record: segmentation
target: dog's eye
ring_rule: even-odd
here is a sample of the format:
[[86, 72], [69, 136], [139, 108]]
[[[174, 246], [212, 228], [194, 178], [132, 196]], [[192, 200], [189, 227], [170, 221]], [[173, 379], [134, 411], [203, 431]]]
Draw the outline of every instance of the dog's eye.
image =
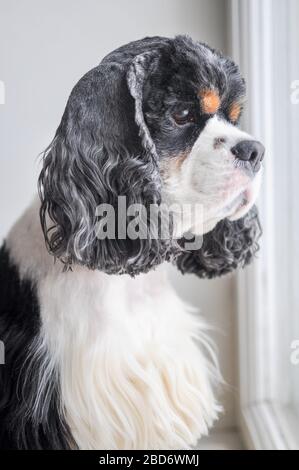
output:
[[173, 114], [173, 118], [178, 125], [183, 125], [189, 122], [194, 122], [194, 114], [192, 111], [192, 110], [186, 108], [179, 111], [177, 111], [174, 113]]

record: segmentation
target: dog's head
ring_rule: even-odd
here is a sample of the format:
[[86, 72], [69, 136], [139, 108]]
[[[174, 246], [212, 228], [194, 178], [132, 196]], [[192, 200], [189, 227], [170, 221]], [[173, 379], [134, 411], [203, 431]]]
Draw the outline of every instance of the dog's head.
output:
[[[54, 139], [44, 155], [43, 169], [39, 181], [41, 200], [41, 221], [49, 251], [67, 264], [77, 263], [109, 273], [128, 273], [133, 275], [148, 270], [174, 255], [181, 272], [194, 272], [202, 277], [210, 277], [224, 273], [249, 262], [257, 247], [256, 241], [261, 232], [254, 204], [260, 184], [263, 146], [237, 127], [241, 113], [245, 87], [237, 66], [229, 59], [205, 45], [180, 36], [174, 39], [150, 38], [128, 44], [109, 54], [100, 64], [85, 75], [73, 89]], [[119, 196], [126, 196], [126, 208], [133, 208], [133, 212], [126, 212], [125, 223], [127, 229], [137, 204], [142, 204], [147, 214], [138, 224], [144, 225], [142, 237], [130, 237], [119, 227], [120, 211]], [[164, 204], [169, 208], [175, 206], [171, 220], [172, 232], [170, 237], [153, 236], [153, 225], [150, 219], [150, 207]], [[99, 227], [97, 207], [105, 205], [107, 214], [112, 207], [115, 216], [113, 230], [104, 237], [98, 237]], [[194, 251], [184, 248], [183, 237], [190, 233], [204, 237], [202, 247]], [[195, 210], [192, 217], [183, 217], [183, 222], [177, 225], [176, 220], [187, 205], [202, 207], [200, 211]]]

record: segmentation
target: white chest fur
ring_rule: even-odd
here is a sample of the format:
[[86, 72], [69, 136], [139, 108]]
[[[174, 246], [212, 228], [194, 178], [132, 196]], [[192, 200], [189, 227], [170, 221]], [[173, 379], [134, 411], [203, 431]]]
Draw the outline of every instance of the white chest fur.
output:
[[[76, 266], [73, 272], [62, 272], [59, 263], [55, 265], [40, 241], [40, 229], [36, 221], [36, 204], [24, 216], [12, 231], [8, 241], [12, 253], [22, 272], [31, 275], [37, 283], [42, 325], [40, 344], [46, 349], [51, 367], [47, 370], [54, 370], [58, 373], [63, 412], [79, 447], [85, 449], [155, 449], [186, 448], [194, 444], [216, 417], [218, 410], [210, 384], [212, 369], [200, 348], [206, 344], [204, 325], [179, 298], [167, 281], [164, 268], [133, 279], [127, 276], [109, 276], [103, 273]], [[32, 230], [31, 241], [24, 242], [21, 250], [22, 239], [28, 231], [28, 227]]]

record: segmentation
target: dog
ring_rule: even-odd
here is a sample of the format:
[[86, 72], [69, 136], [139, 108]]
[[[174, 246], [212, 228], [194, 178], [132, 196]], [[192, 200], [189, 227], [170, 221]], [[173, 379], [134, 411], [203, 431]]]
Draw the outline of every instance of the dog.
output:
[[[238, 127], [245, 95], [245, 83], [235, 62], [206, 45], [184, 35], [172, 39], [161, 37], [145, 38], [125, 45], [108, 54], [99, 64], [80, 79], [70, 94], [61, 122], [51, 143], [42, 155], [42, 168], [38, 183], [39, 195], [12, 228], [4, 242], [0, 254], [0, 337], [5, 347], [5, 364], [0, 366], [1, 399], [0, 404], [0, 447], [14, 449], [189, 449], [206, 433], [221, 411], [215, 394], [219, 372], [208, 338], [204, 321], [180, 299], [167, 279], [166, 267], [169, 262], [175, 264], [182, 273], [192, 273], [202, 278], [213, 278], [247, 265], [256, 253], [261, 230], [255, 203], [262, 176], [263, 145]], [[170, 237], [152, 236], [153, 228], [145, 217], [143, 237], [122, 237], [119, 228], [114, 237], [103, 236], [97, 210], [102, 205], [112, 207], [119, 216], [118, 199], [125, 196], [127, 206], [180, 207], [172, 212]], [[203, 208], [180, 223], [184, 205], [198, 205]], [[127, 228], [132, 218], [127, 215], [124, 222]]]

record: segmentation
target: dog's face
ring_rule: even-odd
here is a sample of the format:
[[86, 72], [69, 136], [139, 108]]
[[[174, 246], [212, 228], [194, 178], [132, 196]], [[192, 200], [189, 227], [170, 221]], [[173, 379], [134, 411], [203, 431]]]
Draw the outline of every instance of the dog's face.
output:
[[193, 225], [182, 227], [196, 234], [210, 232], [221, 219], [236, 220], [246, 214], [254, 204], [260, 186], [264, 148], [249, 135], [239, 130], [237, 126], [240, 118], [245, 91], [244, 83], [236, 66], [228, 59], [221, 57], [204, 45], [196, 44], [184, 56], [180, 49], [174, 51], [170, 57], [162, 57], [157, 68], [149, 74], [145, 82], [143, 108], [146, 122], [158, 153], [160, 169], [163, 181], [162, 200], [170, 204], [185, 205], [202, 204], [201, 220], [188, 221]]
[[[128, 273], [133, 275], [150, 269], [164, 260], [173, 257], [182, 272], [194, 272], [205, 278], [225, 273], [249, 262], [257, 248], [256, 241], [260, 233], [256, 210], [253, 206], [260, 183], [263, 146], [237, 127], [241, 113], [245, 90], [244, 82], [236, 65], [229, 59], [205, 45], [181, 36], [174, 39], [149, 38], [126, 45], [109, 54], [100, 65], [86, 74], [73, 89], [56, 136], [44, 156], [44, 165], [39, 181], [41, 200], [41, 221], [49, 251], [68, 264], [78, 263], [93, 269], [101, 269], [109, 273]], [[127, 239], [116, 230], [115, 237], [99, 240], [96, 236], [96, 208], [102, 204], [110, 204], [119, 216], [118, 196], [126, 196], [127, 206], [141, 204], [146, 207], [163, 203], [169, 206], [201, 205], [202, 211], [194, 217], [185, 219], [175, 236], [183, 238], [187, 232], [197, 235], [205, 234], [202, 248], [194, 252], [182, 249], [171, 239], [153, 238], [151, 222], [143, 239]], [[174, 218], [180, 214], [174, 212]]]

